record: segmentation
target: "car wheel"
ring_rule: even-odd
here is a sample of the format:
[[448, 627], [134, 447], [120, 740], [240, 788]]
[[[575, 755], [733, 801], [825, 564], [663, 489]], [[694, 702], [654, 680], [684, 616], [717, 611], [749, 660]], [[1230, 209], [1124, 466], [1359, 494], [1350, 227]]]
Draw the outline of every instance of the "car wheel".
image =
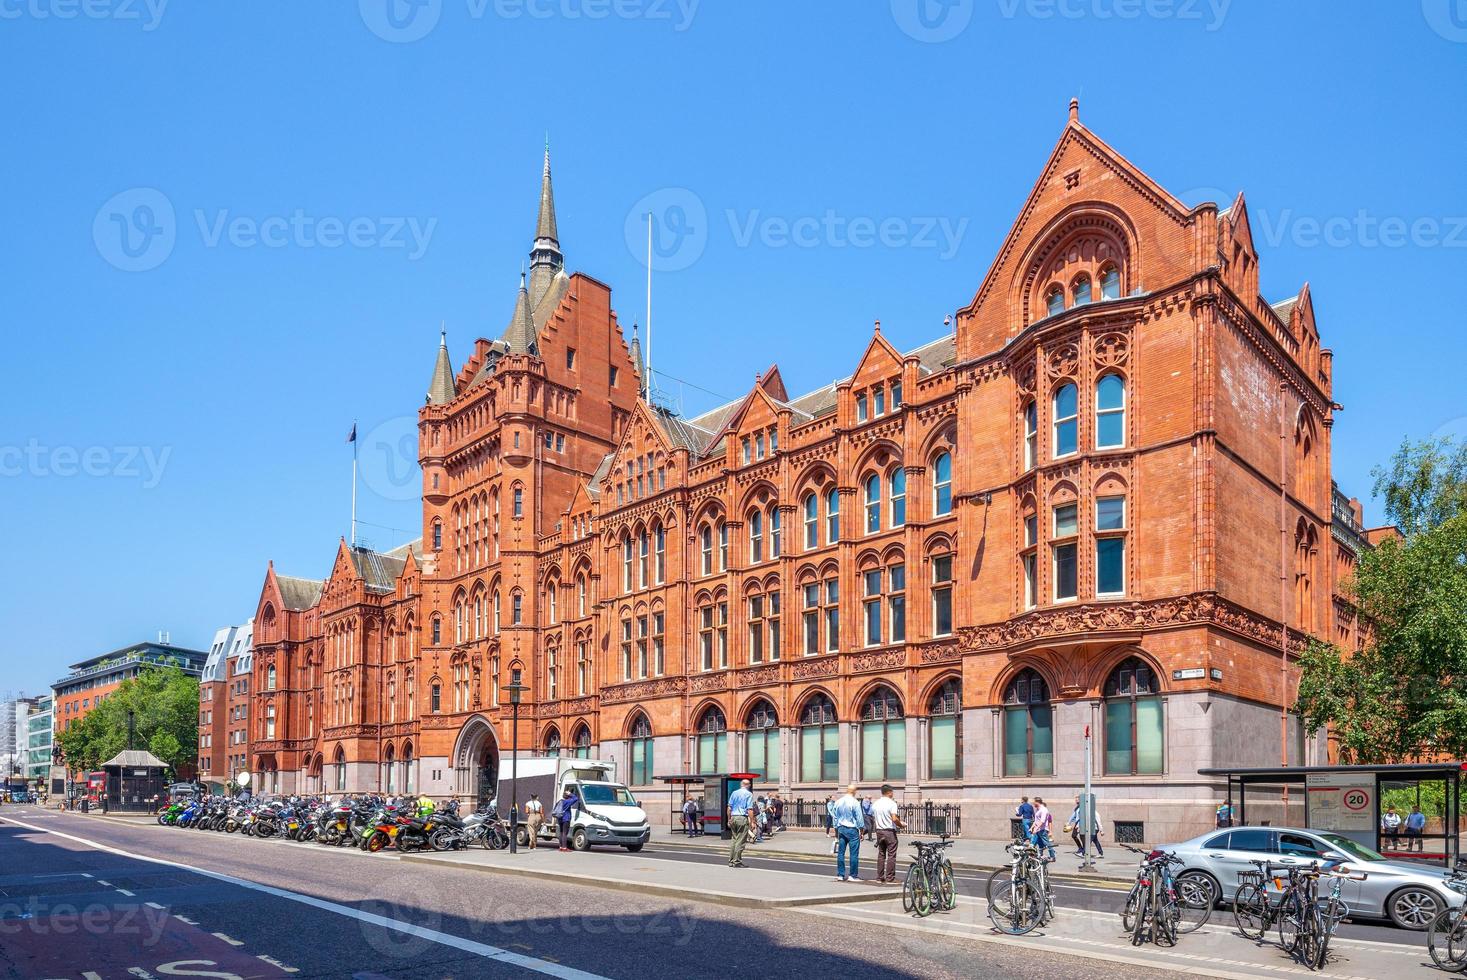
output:
[[624, 845], [627, 852], [636, 853], [641, 851], [644, 846], [640, 843], [635, 844], [630, 844]]
[[571, 835], [571, 845], [574, 850], [583, 852], [589, 850], [590, 845], [590, 841], [587, 835], [583, 829], [578, 829]]
[[1186, 870], [1176, 877], [1176, 883], [1178, 892], [1196, 900], [1199, 905], [1204, 901], [1202, 890], [1206, 889], [1205, 907], [1211, 909], [1216, 905], [1221, 893], [1221, 887], [1215, 878], [1207, 872], [1198, 870]]
[[1386, 911], [1392, 922], [1400, 928], [1415, 931], [1425, 930], [1441, 910], [1442, 902], [1436, 894], [1427, 889], [1419, 887], [1408, 887], [1396, 892], [1387, 900]]

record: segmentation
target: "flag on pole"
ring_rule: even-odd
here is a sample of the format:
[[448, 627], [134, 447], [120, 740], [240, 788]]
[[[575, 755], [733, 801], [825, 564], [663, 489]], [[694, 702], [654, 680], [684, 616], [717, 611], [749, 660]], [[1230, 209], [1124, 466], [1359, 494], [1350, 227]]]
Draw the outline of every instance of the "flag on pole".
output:
[[355, 443], [357, 436], [357, 425], [355, 421], [346, 440], [347, 443]]

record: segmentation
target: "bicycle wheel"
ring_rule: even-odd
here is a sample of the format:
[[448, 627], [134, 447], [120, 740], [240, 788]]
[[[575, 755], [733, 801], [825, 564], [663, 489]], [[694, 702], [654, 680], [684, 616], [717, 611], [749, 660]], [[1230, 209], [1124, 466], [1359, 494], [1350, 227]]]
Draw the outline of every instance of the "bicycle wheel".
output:
[[912, 863], [908, 868], [903, 881], [902, 895], [903, 911], [910, 915], [915, 909], [916, 880], [918, 873], [918, 863]]
[[1446, 972], [1462, 972], [1467, 966], [1467, 917], [1457, 910], [1445, 909], [1433, 919], [1429, 927], [1428, 940], [1428, 949], [1435, 966]]
[[1138, 883], [1133, 885], [1120, 914], [1122, 929], [1127, 935], [1134, 932], [1136, 918], [1139, 908], [1141, 887]]
[[951, 866], [945, 861], [937, 866], [934, 887], [934, 905], [937, 910], [950, 911], [956, 907], [956, 888]]
[[1152, 933], [1155, 944], [1162, 947], [1174, 947], [1178, 941], [1179, 910], [1176, 902], [1170, 899], [1163, 899], [1158, 905], [1155, 911]]
[[1318, 907], [1314, 906], [1304, 910], [1296, 955], [1302, 964], [1311, 970], [1318, 969], [1317, 963], [1321, 960], [1323, 954], [1322, 947], [1324, 931], [1323, 919]]
[[932, 888], [924, 867], [920, 863], [914, 866], [916, 871], [913, 890], [913, 911], [917, 917], [927, 917], [933, 910], [933, 897]]
[[1138, 901], [1137, 912], [1133, 926], [1131, 940], [1133, 946], [1141, 946], [1146, 942], [1148, 925], [1155, 915], [1155, 906], [1154, 885], [1141, 885]]
[[991, 921], [999, 932], [1015, 936], [1027, 934], [1038, 925], [1042, 912], [1041, 905], [1042, 897], [1026, 878], [1015, 879], [1010, 878], [1008, 882], [1007, 897], [1000, 902], [990, 901], [988, 910]]
[[1244, 936], [1255, 941], [1261, 941], [1269, 923], [1269, 911], [1266, 891], [1258, 884], [1246, 883], [1239, 887], [1235, 893], [1232, 904], [1235, 921], [1240, 932]]
[[1191, 933], [1202, 927], [1210, 919], [1213, 903], [1213, 892], [1210, 884], [1195, 878], [1184, 878], [1175, 881], [1177, 919], [1176, 927], [1179, 934]]
[[1005, 917], [1009, 915], [1012, 892], [1013, 872], [1008, 868], [999, 868], [990, 875], [985, 888], [985, 896], [991, 911], [997, 906], [1000, 915]]
[[1280, 944], [1286, 952], [1293, 954], [1298, 943], [1303, 927], [1304, 911], [1302, 902], [1297, 895], [1291, 893], [1285, 896], [1283, 904], [1279, 911], [1278, 930]]

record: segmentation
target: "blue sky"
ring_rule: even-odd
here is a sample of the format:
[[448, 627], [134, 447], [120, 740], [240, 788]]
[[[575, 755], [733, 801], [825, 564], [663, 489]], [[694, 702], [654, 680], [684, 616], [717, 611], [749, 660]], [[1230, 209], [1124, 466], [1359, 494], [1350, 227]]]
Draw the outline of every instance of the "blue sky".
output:
[[0, 156], [0, 305], [6, 348], [0, 363], [0, 511], [11, 553], [0, 594], [0, 688], [41, 689], [72, 661], [168, 630], [175, 642], [206, 646], [215, 627], [252, 614], [268, 559], [288, 573], [323, 577], [348, 523], [351, 455], [343, 440], [355, 417], [364, 435], [360, 516], [370, 543], [388, 548], [417, 534], [416, 478], [393, 455], [426, 389], [441, 320], [458, 364], [477, 335], [495, 336], [508, 319], [532, 229], [543, 138], [552, 140], [561, 239], [569, 266], [610, 283], [623, 324], [643, 316], [639, 214], [647, 201], [664, 215], [654, 309], [656, 367], [690, 413], [744, 390], [757, 372], [777, 360], [792, 391], [812, 389], [850, 371], [876, 318], [897, 345], [909, 348], [943, 333], [942, 317], [970, 299], [1078, 96], [1085, 123], [1188, 203], [1248, 192], [1266, 296], [1279, 300], [1311, 281], [1324, 342], [1336, 352], [1335, 474], [1346, 488], [1367, 498], [1370, 469], [1406, 437], [1467, 430], [1460, 378], [1464, 324], [1459, 295], [1467, 252], [1467, 9], [1444, 0], [1318, 3], [1239, 0], [923, 0], [734, 3], [701, 0], [362, 0], [358, 3], [3, 0], [0, 4], [0, 77], [7, 148]]

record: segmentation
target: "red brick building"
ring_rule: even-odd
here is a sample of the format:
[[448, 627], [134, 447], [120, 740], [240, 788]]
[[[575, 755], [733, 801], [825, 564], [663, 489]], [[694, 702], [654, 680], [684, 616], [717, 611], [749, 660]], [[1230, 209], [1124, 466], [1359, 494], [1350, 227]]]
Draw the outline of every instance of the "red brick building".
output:
[[1330, 637], [1337, 628], [1330, 461], [1331, 353], [1321, 346], [1308, 286], [1280, 303], [1262, 299], [1247, 203], [1185, 205], [1084, 127], [1075, 108], [990, 268], [946, 335], [904, 353], [874, 329], [852, 340], [846, 380], [793, 398], [773, 366], [742, 399], [688, 419], [648, 401], [637, 339], [628, 342], [601, 281], [563, 271], [547, 156], [530, 274], [500, 339], [479, 341], [456, 372], [443, 344], [419, 419], [424, 537], [386, 555], [340, 545], [325, 583], [267, 575], [256, 619], [251, 759], [271, 786], [479, 793], [511, 743], [508, 685], [526, 684], [518, 741], [526, 750], [614, 757], [640, 796], [653, 796], [652, 775], [752, 767], [789, 795], [821, 797], [844, 782], [894, 783], [905, 800], [961, 801], [972, 833], [999, 835], [1019, 794], [1068, 797], [1084, 776], [1084, 730], [1094, 732], [1092, 766], [1109, 819], [1145, 822], [1148, 840], [1188, 832], [1208, 819], [1219, 792], [1198, 768], [1301, 761], [1306, 741], [1280, 707], [1293, 701], [1292, 658], [1309, 634]]

